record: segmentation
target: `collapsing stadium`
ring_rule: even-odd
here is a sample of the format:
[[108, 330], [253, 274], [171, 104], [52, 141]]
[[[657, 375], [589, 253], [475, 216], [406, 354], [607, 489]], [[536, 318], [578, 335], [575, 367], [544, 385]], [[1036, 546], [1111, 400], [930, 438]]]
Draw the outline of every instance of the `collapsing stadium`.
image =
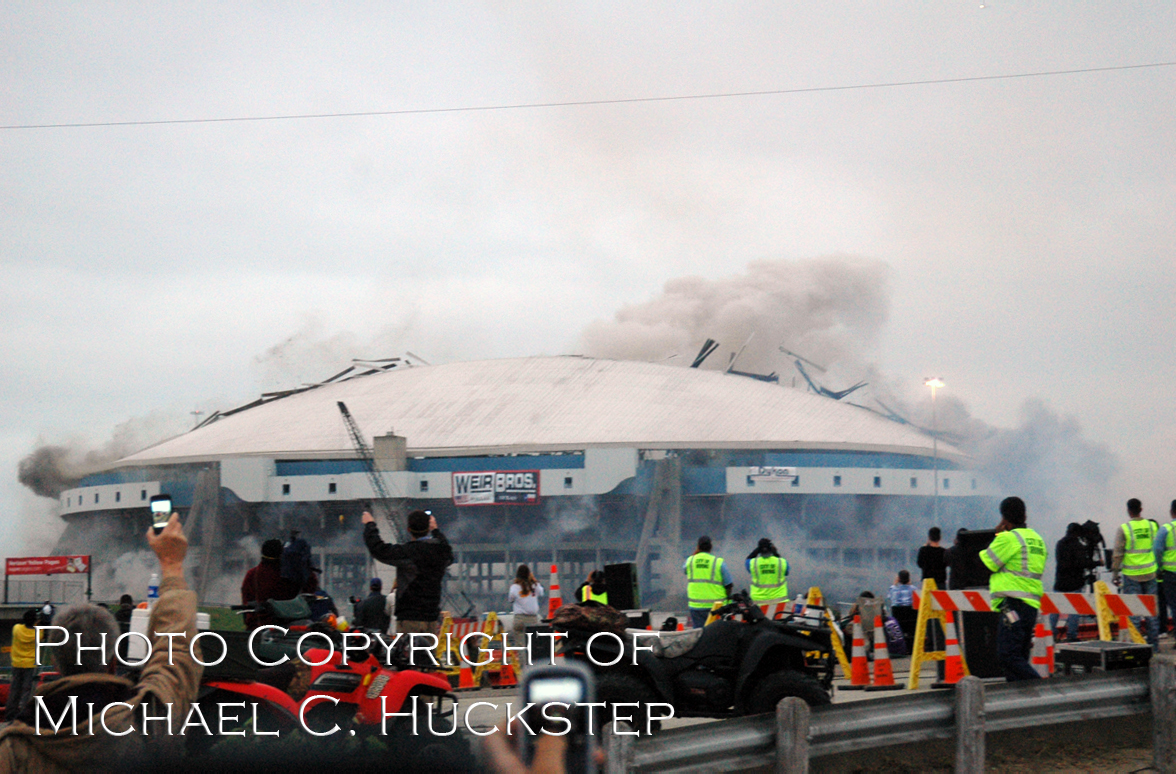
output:
[[[147, 529], [149, 497], [167, 492], [185, 518], [195, 557], [197, 586], [208, 603], [233, 602], [234, 582], [256, 561], [259, 542], [298, 529], [313, 547], [324, 585], [336, 599], [363, 592], [373, 568], [361, 541], [360, 515], [384, 488], [398, 523], [411, 508], [431, 509], [456, 550], [446, 593], [454, 608], [501, 609], [515, 565], [528, 562], [544, 582], [548, 565], [557, 562], [565, 588], [574, 588], [591, 569], [618, 562], [637, 563], [643, 606], [684, 609], [685, 585], [680, 566], [701, 533], [710, 535], [742, 588], [748, 584], [743, 558], [761, 536], [770, 536], [792, 564], [793, 592], [817, 584], [840, 596], [889, 585], [896, 570], [909, 566], [930, 525], [937, 524], [946, 532], [991, 520], [995, 491], [960, 450], [926, 433], [856, 405], [735, 374], [650, 363], [565, 356], [483, 361], [410, 367], [397, 359], [350, 369], [321, 384], [267, 396], [245, 407], [213, 416], [189, 432], [126, 457], [61, 494], [61, 511], [68, 524], [56, 552], [93, 554], [96, 562], [113, 561]], [[367, 459], [347, 427], [351, 417], [370, 453]]]

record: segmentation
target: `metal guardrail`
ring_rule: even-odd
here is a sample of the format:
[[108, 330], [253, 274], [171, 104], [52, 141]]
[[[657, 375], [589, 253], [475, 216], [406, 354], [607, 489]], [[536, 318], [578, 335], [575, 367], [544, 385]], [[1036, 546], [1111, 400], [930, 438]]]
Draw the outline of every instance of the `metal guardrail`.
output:
[[[784, 765], [781, 761], [809, 759], [936, 739], [957, 738], [957, 770], [983, 770], [984, 734], [988, 732], [1149, 713], [1157, 717], [1157, 765], [1161, 756], [1160, 719], [1176, 717], [1176, 691], [1165, 686], [1176, 686], [1176, 658], [1158, 655], [1149, 668], [1080, 675], [1023, 683], [985, 684], [971, 676], [951, 691], [926, 692], [811, 708], [798, 699], [784, 699], [777, 713], [731, 719], [663, 731], [651, 737], [608, 736], [608, 772], [661, 772], [734, 771], [775, 766], [778, 771], [795, 770], [796, 764]], [[776, 741], [785, 736], [796, 749], [783, 750]], [[967, 765], [978, 758], [979, 767]]]

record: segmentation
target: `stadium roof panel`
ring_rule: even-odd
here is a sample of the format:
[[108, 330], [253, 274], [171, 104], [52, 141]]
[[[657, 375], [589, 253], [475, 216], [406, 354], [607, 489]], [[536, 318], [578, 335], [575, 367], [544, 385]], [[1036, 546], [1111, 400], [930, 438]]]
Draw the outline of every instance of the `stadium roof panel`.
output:
[[[932, 437], [914, 428], [891, 421], [868, 410], [831, 399], [722, 372], [643, 362], [564, 356], [478, 361], [395, 369], [314, 387], [234, 413], [120, 460], [116, 466], [164, 464], [213, 460], [233, 456], [264, 456], [278, 458], [331, 458], [356, 456], [336, 402], [343, 401], [368, 437], [394, 432], [406, 437], [410, 456], [522, 453], [622, 446], [655, 449], [722, 448], [745, 449], [849, 449], [932, 455]], [[941, 442], [938, 453], [945, 458], [966, 459], [960, 450]]]

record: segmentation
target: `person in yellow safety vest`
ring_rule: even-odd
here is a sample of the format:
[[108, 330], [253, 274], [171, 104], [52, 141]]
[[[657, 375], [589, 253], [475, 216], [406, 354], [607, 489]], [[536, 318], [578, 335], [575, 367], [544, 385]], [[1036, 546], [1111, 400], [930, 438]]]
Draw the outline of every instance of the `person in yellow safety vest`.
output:
[[1043, 589], [1041, 578], [1047, 560], [1047, 547], [1040, 535], [1025, 525], [1027, 521], [1025, 503], [1018, 497], [1008, 497], [999, 504], [1002, 520], [997, 528], [997, 534], [989, 547], [980, 554], [981, 561], [993, 572], [988, 584], [993, 609], [1000, 613], [997, 640], [998, 659], [1008, 681], [1040, 679], [1029, 660]]
[[[1113, 553], [1112, 572], [1113, 581], [1123, 594], [1157, 594], [1157, 565], [1154, 549], [1157, 527], [1155, 523], [1142, 517], [1142, 505], [1140, 499], [1132, 498], [1127, 503], [1128, 521], [1117, 531]], [[1155, 616], [1146, 618], [1146, 637], [1154, 652], [1158, 650], [1158, 620]], [[1144, 618], [1133, 616], [1132, 621], [1137, 629], [1143, 629]]]
[[715, 602], [726, 601], [732, 589], [733, 580], [722, 559], [711, 554], [712, 542], [708, 536], [699, 537], [696, 551], [686, 559], [683, 568], [687, 578], [687, 591], [692, 627], [699, 628], [704, 625]]
[[1160, 573], [1158, 586], [1161, 599], [1159, 603], [1167, 608], [1169, 621], [1176, 624], [1176, 499], [1170, 504], [1170, 512], [1171, 522], [1160, 527], [1156, 537], [1155, 554]]
[[747, 559], [747, 568], [751, 576], [751, 599], [758, 603], [788, 599], [787, 575], [789, 570], [787, 561], [780, 557], [777, 549], [769, 538], [761, 538], [755, 550], [750, 553]]
[[590, 573], [588, 580], [579, 587], [577, 596], [580, 603], [596, 603], [600, 605], [609, 605], [608, 598], [605, 573], [600, 570], [595, 570]]

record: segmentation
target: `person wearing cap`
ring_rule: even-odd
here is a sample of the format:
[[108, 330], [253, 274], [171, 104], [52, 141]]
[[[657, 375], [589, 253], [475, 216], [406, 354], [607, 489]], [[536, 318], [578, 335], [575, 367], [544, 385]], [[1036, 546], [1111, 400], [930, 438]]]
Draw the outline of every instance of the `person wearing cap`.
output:
[[[242, 605], [252, 605], [272, 599], [285, 600], [294, 598], [300, 589], [290, 581], [283, 578], [281, 571], [282, 541], [278, 539], [269, 539], [262, 544], [260, 563], [248, 571], [241, 585]], [[249, 631], [259, 626], [276, 623], [271, 614], [261, 612], [253, 612], [245, 614], [245, 623]]]
[[778, 551], [770, 539], [765, 537], [759, 540], [756, 548], [747, 556], [747, 568], [751, 576], [751, 598], [754, 602], [761, 603], [788, 599], [787, 575], [789, 570], [787, 561], [780, 557]]
[[687, 593], [692, 625], [695, 629], [704, 626], [714, 603], [726, 601], [732, 589], [733, 581], [729, 571], [724, 564], [724, 560], [712, 554], [712, 541], [708, 535], [699, 537], [696, 551], [686, 559], [683, 568], [687, 578]]
[[1047, 558], [1046, 544], [1037, 532], [1027, 527], [1025, 502], [1018, 497], [1008, 497], [1000, 503], [1001, 520], [994, 540], [980, 555], [981, 560], [992, 573], [988, 582], [993, 611], [1000, 613], [997, 640], [998, 659], [1008, 682], [1041, 679], [1029, 661], [1043, 590], [1042, 578]]
[[364, 629], [381, 634], [387, 633], [391, 619], [386, 611], [387, 599], [382, 590], [383, 586], [381, 578], [373, 577], [370, 582], [370, 592], [368, 596], [356, 605], [354, 618], [352, 622], [353, 628]]
[[421, 633], [438, 634], [443, 581], [448, 567], [453, 561], [453, 550], [430, 512], [415, 510], [407, 515], [407, 524], [410, 540], [402, 544], [389, 544], [382, 541], [375, 519], [369, 511], [362, 514], [364, 542], [374, 560], [397, 567], [397, 576], [395, 614], [398, 632], [411, 635]]

